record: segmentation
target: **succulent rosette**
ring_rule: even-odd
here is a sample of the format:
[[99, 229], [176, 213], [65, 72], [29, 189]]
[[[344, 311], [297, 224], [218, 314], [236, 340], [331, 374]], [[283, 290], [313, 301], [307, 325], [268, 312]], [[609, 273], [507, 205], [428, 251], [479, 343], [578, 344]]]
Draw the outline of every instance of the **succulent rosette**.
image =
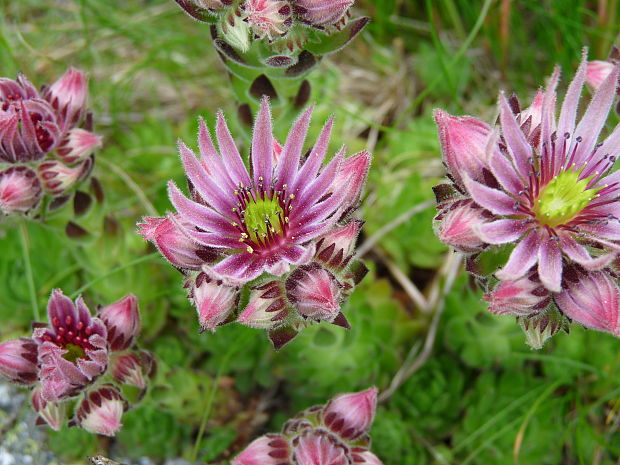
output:
[[88, 78], [84, 72], [71, 68], [57, 81], [39, 92], [22, 73], [14, 80], [0, 77], [0, 216], [28, 215], [33, 216], [52, 209], [67, 200], [77, 184], [88, 176], [92, 169], [94, 161], [93, 152], [101, 146], [101, 137], [91, 131], [91, 117], [87, 110]]
[[[362, 263], [353, 259], [355, 244], [362, 222], [351, 217], [358, 204], [372, 158], [366, 151], [346, 158], [343, 149], [324, 165], [333, 120], [328, 121], [306, 159], [302, 155], [313, 109], [306, 111], [293, 126], [283, 148], [273, 138], [269, 104], [266, 98], [256, 119], [251, 148], [250, 173], [246, 168], [222, 115], [218, 117], [216, 132], [219, 152], [215, 147], [205, 123], [200, 121], [199, 139], [200, 157], [196, 156], [184, 143], [178, 145], [190, 188], [189, 198], [173, 183], [169, 182], [169, 197], [177, 211], [164, 218], [145, 218], [139, 233], [158, 247], [164, 257], [185, 274], [185, 283], [197, 311], [201, 329], [215, 330], [219, 325], [236, 320], [248, 326], [267, 330], [277, 348], [292, 339], [306, 324], [322, 320], [348, 327], [340, 306], [367, 271]], [[238, 309], [242, 295], [246, 307]]]
[[[194, 19], [211, 25], [211, 37], [220, 57], [231, 72], [230, 76], [239, 101], [243, 104], [244, 114], [249, 120], [252, 116], [247, 104], [260, 101], [264, 94], [274, 99], [281, 98], [299, 108], [304, 106], [310, 96], [310, 85], [303, 77], [319, 63], [322, 56], [340, 50], [356, 37], [370, 20], [366, 17], [352, 18], [350, 10], [354, 0], [175, 0]], [[296, 85], [290, 84], [295, 80], [299, 81]]]
[[256, 439], [232, 461], [232, 465], [349, 465], [355, 464], [379, 465], [383, 464], [370, 450], [370, 439], [368, 432], [374, 418], [376, 408], [377, 388], [372, 388], [358, 393], [339, 394], [323, 406], [311, 407], [287, 422], [279, 434], [267, 434]]
[[[516, 97], [499, 96], [499, 125], [495, 129], [474, 117], [454, 117], [440, 110], [435, 112], [443, 154], [450, 182], [436, 187], [439, 211], [434, 222], [438, 235], [443, 242], [469, 255], [469, 268], [490, 290], [485, 297], [494, 313], [511, 314], [529, 320], [524, 326], [541, 332], [567, 329], [571, 320], [589, 328], [607, 331], [619, 337], [617, 300], [611, 297], [617, 290], [616, 256], [620, 250], [620, 205], [617, 200], [620, 193], [619, 175], [613, 168], [620, 150], [620, 127], [616, 127], [605, 138], [601, 136], [618, 87], [620, 65], [615, 65], [599, 85], [581, 118], [577, 119], [578, 105], [589, 67], [585, 50], [583, 59], [556, 115], [557, 86], [560, 72], [556, 69], [545, 90], [539, 92], [530, 107], [522, 110]], [[500, 269], [491, 269], [492, 279], [482, 268], [481, 256], [499, 251], [510, 254]], [[577, 282], [569, 277], [577, 275], [582, 277]], [[576, 312], [575, 302], [579, 302], [581, 310]]]
[[60, 430], [69, 417], [69, 425], [77, 425], [90, 432], [111, 436], [120, 429], [122, 414], [130, 404], [124, 393], [126, 386], [134, 386], [136, 392], [128, 392], [127, 397], [141, 397], [146, 389], [148, 379], [154, 367], [154, 359], [150, 353], [138, 349], [134, 343], [141, 327], [137, 299], [131, 294], [117, 302], [102, 308], [94, 317], [80, 296], [74, 303], [59, 290], [55, 289], [48, 302], [48, 323], [34, 323], [32, 337], [0, 342], [0, 374], [14, 383], [32, 387], [32, 406], [39, 415], [39, 424], [47, 424], [55, 430]]

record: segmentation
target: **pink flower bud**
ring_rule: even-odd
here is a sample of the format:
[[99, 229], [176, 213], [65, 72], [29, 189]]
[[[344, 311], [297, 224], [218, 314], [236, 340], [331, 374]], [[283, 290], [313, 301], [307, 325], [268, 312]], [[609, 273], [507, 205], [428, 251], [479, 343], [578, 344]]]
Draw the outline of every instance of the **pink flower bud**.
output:
[[338, 227], [326, 234], [318, 240], [316, 248], [316, 258], [323, 263], [332, 267], [340, 268], [346, 266], [354, 252], [357, 238], [364, 221], [354, 220], [345, 226]]
[[280, 0], [246, 0], [244, 7], [246, 18], [252, 29], [259, 37], [266, 37], [270, 39], [280, 36], [286, 33], [292, 22], [290, 16], [292, 12], [290, 7], [287, 2]]
[[122, 354], [114, 356], [111, 361], [111, 372], [112, 376], [117, 382], [137, 387], [141, 389], [146, 389], [148, 379], [153, 369], [154, 360], [152, 355], [145, 351], [136, 351], [130, 353]]
[[37, 420], [37, 425], [45, 424], [49, 425], [53, 430], [58, 431], [61, 429], [64, 423], [66, 415], [66, 403], [50, 401], [45, 400], [41, 394], [41, 389], [37, 388], [32, 393], [31, 401], [33, 408], [40, 416]]
[[290, 445], [287, 439], [283, 436], [276, 434], [268, 434], [256, 439], [232, 461], [232, 465], [280, 465], [290, 463], [290, 458], [291, 454]]
[[487, 146], [492, 134], [491, 128], [484, 122], [472, 117], [454, 117], [440, 110], [435, 110], [434, 116], [438, 129], [443, 158], [456, 183], [463, 186], [462, 172], [475, 180], [482, 178], [482, 171], [486, 166], [486, 160], [491, 156]]
[[70, 189], [79, 181], [88, 175], [92, 166], [92, 160], [88, 158], [74, 168], [68, 167], [60, 162], [55, 160], [46, 160], [38, 166], [39, 177], [43, 184], [44, 189], [49, 193], [53, 195], [59, 195]]
[[37, 381], [38, 372], [37, 361], [37, 345], [31, 338], [21, 338], [0, 343], [0, 374], [12, 382], [24, 385], [30, 385]]
[[25, 166], [13, 166], [0, 172], [0, 212], [5, 214], [26, 213], [34, 208], [38, 205], [42, 192], [40, 183], [36, 176], [36, 172]]
[[237, 306], [239, 297], [238, 288], [226, 285], [220, 281], [210, 278], [206, 273], [200, 273], [193, 284], [190, 294], [196, 308], [199, 321], [202, 331], [207, 330], [214, 332], [216, 327], [224, 323]]
[[369, 430], [374, 418], [377, 399], [377, 388], [373, 387], [361, 392], [345, 394], [340, 394], [329, 401], [324, 410], [323, 415], [323, 423], [335, 433], [344, 439], [351, 440], [360, 436]]
[[343, 203], [347, 210], [357, 207], [361, 194], [363, 188], [366, 182], [367, 177], [372, 159], [370, 153], [364, 151], [356, 154], [350, 157], [345, 158], [334, 182], [335, 187], [344, 183], [348, 186]]
[[271, 281], [266, 284], [251, 289], [248, 305], [238, 317], [237, 322], [253, 328], [262, 329], [273, 329], [282, 325], [284, 319], [288, 316], [289, 312], [285, 301], [281, 283], [278, 281]]
[[81, 119], [85, 112], [86, 102], [88, 91], [88, 76], [84, 73], [74, 68], [69, 68], [65, 74], [42, 93], [44, 97], [57, 111], [59, 121], [65, 130], [67, 130], [75, 125]]
[[295, 10], [298, 11], [301, 17], [304, 21], [316, 26], [326, 26], [333, 25], [340, 21], [348, 10], [353, 4], [354, 0], [294, 0]]
[[383, 463], [371, 452], [367, 450], [358, 450], [358, 448], [353, 448], [351, 453], [353, 460], [354, 465], [383, 465]]
[[294, 452], [297, 465], [348, 465], [351, 463], [347, 455], [347, 447], [336, 438], [322, 430], [306, 430], [299, 438]]
[[120, 300], [101, 309], [98, 316], [104, 323], [107, 329], [107, 339], [112, 351], [121, 351], [130, 348], [134, 343], [140, 331], [140, 315], [137, 298], [134, 295], [130, 294]]
[[461, 252], [468, 253], [478, 252], [484, 247], [485, 243], [479, 236], [478, 231], [478, 227], [487, 221], [484, 215], [484, 210], [476, 205], [470, 200], [462, 200], [450, 203], [435, 217], [435, 227], [438, 238], [444, 243], [452, 247]]
[[65, 138], [60, 144], [56, 152], [62, 161], [68, 164], [72, 164], [84, 160], [94, 153], [102, 144], [102, 137], [89, 131], [79, 128], [72, 128], [67, 134]]
[[620, 338], [620, 290], [612, 278], [606, 272], [596, 271], [585, 273], [579, 273], [575, 279], [569, 279], [571, 274], [567, 273], [568, 286], [560, 293], [554, 296], [555, 301], [561, 311], [567, 316], [587, 328], [608, 332]]
[[28, 100], [14, 100], [10, 99], [6, 101], [0, 100], [0, 160], [11, 163], [20, 162], [28, 162], [41, 159], [45, 154], [54, 149], [63, 133], [57, 123], [57, 118], [53, 108], [45, 101], [39, 98], [32, 98]]
[[99, 388], [88, 393], [77, 408], [75, 419], [77, 426], [91, 433], [109, 436], [113, 436], [119, 431], [122, 426], [121, 419], [123, 414], [127, 407], [126, 401], [122, 397], [117, 388], [110, 384], [106, 384]]
[[593, 90], [597, 90], [600, 86], [614, 69], [614, 64], [608, 61], [595, 60], [588, 62], [587, 66], [586, 75], [586, 82]]
[[485, 294], [483, 298], [489, 305], [489, 312], [502, 315], [527, 316], [540, 312], [548, 307], [551, 302], [551, 298], [550, 293], [536, 277], [524, 277], [514, 280], [508, 280], [500, 281], [492, 292]]
[[212, 263], [217, 259], [218, 255], [217, 251], [213, 248], [202, 246], [191, 240], [180, 229], [177, 223], [183, 225], [187, 224], [184, 220], [177, 215], [173, 215], [174, 220], [167, 217], [143, 217], [143, 223], [138, 223], [139, 229], [139, 233], [147, 240], [152, 242], [169, 262], [180, 268], [192, 270], [200, 270], [203, 263]]
[[333, 322], [340, 312], [341, 296], [341, 285], [337, 280], [332, 273], [316, 263], [312, 263], [298, 267], [287, 279], [286, 284], [286, 290], [288, 299], [300, 314], [309, 318]]

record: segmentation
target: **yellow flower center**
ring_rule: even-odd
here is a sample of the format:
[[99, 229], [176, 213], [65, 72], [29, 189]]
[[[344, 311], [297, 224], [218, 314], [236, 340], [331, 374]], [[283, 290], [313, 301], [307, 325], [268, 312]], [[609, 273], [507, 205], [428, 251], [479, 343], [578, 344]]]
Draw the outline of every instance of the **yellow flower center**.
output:
[[594, 198], [598, 197], [597, 192], [602, 188], [586, 188], [593, 177], [586, 178], [579, 180], [580, 171], [568, 171], [560, 174], [553, 179], [542, 189], [538, 198], [535, 203], [534, 212], [539, 223], [553, 228], [569, 222], [575, 218]]
[[263, 200], [259, 198], [255, 201], [251, 201], [247, 204], [244, 215], [244, 219], [247, 230], [251, 240], [256, 243], [265, 242], [265, 239], [274, 234], [283, 235], [282, 230], [281, 221], [285, 221], [284, 213], [277, 198], [267, 199]]

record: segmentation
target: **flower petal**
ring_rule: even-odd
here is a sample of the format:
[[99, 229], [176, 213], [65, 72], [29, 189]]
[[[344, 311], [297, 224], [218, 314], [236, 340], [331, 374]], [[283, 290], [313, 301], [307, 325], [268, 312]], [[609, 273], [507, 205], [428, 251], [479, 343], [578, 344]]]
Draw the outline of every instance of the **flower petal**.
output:
[[505, 266], [496, 273], [497, 278], [502, 280], [511, 279], [517, 279], [525, 275], [529, 270], [533, 266], [538, 262], [539, 235], [534, 231], [532, 231], [519, 242], [513, 250]]
[[491, 188], [471, 179], [465, 175], [464, 180], [465, 186], [473, 199], [477, 204], [489, 210], [493, 213], [500, 215], [515, 215], [515, 208], [518, 204], [514, 199], [502, 191]]
[[478, 227], [478, 233], [481, 239], [486, 242], [492, 244], [503, 244], [516, 241], [518, 239], [530, 228], [530, 224], [522, 220], [502, 219], [496, 221], [480, 224]]
[[553, 240], [543, 240], [538, 250], [538, 273], [541, 281], [545, 286], [545, 287], [553, 292], [561, 292], [562, 272], [562, 254], [558, 242]]
[[261, 184], [268, 187], [271, 183], [272, 177], [272, 155], [273, 147], [272, 120], [268, 97], [264, 96], [260, 110], [257, 116], [253, 131], [252, 148], [251, 158], [254, 183], [255, 187]]

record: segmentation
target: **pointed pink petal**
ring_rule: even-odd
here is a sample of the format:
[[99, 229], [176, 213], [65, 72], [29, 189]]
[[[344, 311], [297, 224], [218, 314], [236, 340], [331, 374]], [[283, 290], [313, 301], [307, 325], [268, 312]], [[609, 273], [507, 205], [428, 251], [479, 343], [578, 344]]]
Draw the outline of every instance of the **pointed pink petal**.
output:
[[528, 142], [510, 107], [503, 92], [500, 96], [500, 117], [502, 133], [506, 142], [508, 151], [518, 172], [522, 179], [528, 179], [528, 172], [532, 170], [530, 162], [532, 156], [532, 148]]
[[545, 287], [553, 292], [561, 292], [562, 270], [562, 254], [558, 242], [553, 240], [543, 240], [538, 250], [538, 273], [541, 281], [545, 286]]
[[272, 178], [272, 155], [273, 147], [272, 120], [268, 97], [264, 97], [253, 129], [252, 150], [251, 157], [254, 183], [255, 187], [262, 183], [266, 189], [270, 186]]
[[507, 194], [499, 190], [488, 187], [473, 180], [465, 175], [464, 180], [465, 186], [475, 202], [479, 205], [489, 210], [493, 213], [500, 215], [514, 215], [516, 210], [517, 202]]
[[481, 239], [486, 242], [492, 244], [503, 244], [516, 241], [529, 229], [530, 225], [523, 220], [502, 219], [482, 224], [478, 226], [478, 232]]
[[252, 183], [246, 167], [243, 161], [225, 121], [223, 114], [219, 112], [216, 127], [216, 134], [220, 151], [224, 165], [230, 169], [231, 178], [236, 184], [241, 183], [244, 187], [251, 186]]
[[295, 176], [299, 168], [300, 160], [303, 148], [310, 122], [311, 116], [314, 108], [312, 105], [295, 123], [291, 128], [280, 157], [275, 177], [278, 185], [286, 184], [291, 186], [295, 180]]
[[531, 231], [528, 235], [521, 239], [512, 252], [505, 266], [496, 273], [497, 278], [502, 280], [511, 279], [517, 279], [525, 275], [531, 267], [535, 265], [538, 260], [539, 237], [536, 231]]
[[577, 142], [576, 138], [581, 137], [582, 139], [577, 149], [575, 157], [575, 163], [580, 166], [590, 158], [601, 131], [606, 122], [610, 110], [614, 100], [620, 71], [620, 65], [617, 65], [596, 92], [585, 113], [575, 131], [575, 137], [573, 141], [573, 147]]

